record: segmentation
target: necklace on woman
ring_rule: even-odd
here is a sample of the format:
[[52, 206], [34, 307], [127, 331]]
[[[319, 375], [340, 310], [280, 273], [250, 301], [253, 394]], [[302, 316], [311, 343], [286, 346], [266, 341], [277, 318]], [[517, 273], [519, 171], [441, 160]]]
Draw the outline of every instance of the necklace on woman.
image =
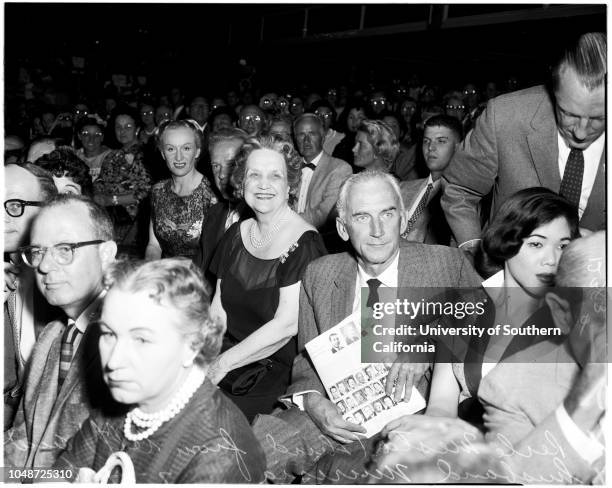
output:
[[250, 226], [249, 233], [250, 242], [253, 248], [258, 249], [267, 246], [271, 242], [272, 238], [279, 230], [282, 225], [289, 219], [289, 215], [287, 211], [287, 207], [286, 206], [282, 217], [276, 222], [271, 225], [269, 230], [262, 235], [259, 240], [255, 235], [255, 228], [258, 228], [256, 219], [254, 219]]
[[[185, 381], [173, 399], [163, 410], [152, 413], [145, 413], [138, 406], [127, 413], [124, 425], [124, 435], [130, 441], [139, 441], [150, 437], [165, 422], [173, 418], [182, 410], [205, 379], [205, 372], [195, 366], [189, 373]], [[146, 429], [141, 432], [137, 433], [132, 432], [132, 424], [141, 429]]]

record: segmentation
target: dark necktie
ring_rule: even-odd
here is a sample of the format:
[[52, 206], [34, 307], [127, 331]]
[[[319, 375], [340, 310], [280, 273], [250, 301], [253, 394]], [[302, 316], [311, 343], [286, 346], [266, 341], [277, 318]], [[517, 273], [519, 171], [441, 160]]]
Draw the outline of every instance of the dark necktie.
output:
[[559, 194], [567, 199], [571, 203], [578, 208], [581, 194], [584, 169], [584, 158], [582, 150], [573, 148], [570, 152], [565, 168], [559, 192]]
[[308, 168], [312, 170], [313, 172], [316, 168], [316, 165], [315, 165], [312, 163], [305, 162], [302, 164], [302, 168]]
[[67, 319], [67, 325], [62, 336], [62, 340], [61, 345], [58, 384], [58, 389], [62, 389], [61, 388], [70, 368], [70, 367], [74, 352], [74, 342], [79, 332], [73, 319]]
[[373, 308], [373, 305], [379, 301], [378, 289], [382, 283], [378, 279], [372, 278], [367, 281], [369, 289], [368, 298], [366, 303], [366, 307]]
[[405, 237], [414, 227], [419, 218], [427, 206], [428, 200], [431, 193], [433, 189], [433, 184], [429, 183], [423, 196], [408, 221], [405, 233], [401, 237]]

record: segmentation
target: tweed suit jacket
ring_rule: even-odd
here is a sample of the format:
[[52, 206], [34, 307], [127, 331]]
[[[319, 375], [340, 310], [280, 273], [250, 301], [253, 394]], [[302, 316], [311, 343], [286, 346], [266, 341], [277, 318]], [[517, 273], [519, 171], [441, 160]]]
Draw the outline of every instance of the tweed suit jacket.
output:
[[525, 362], [503, 361], [498, 364], [483, 378], [478, 392], [478, 396], [484, 408], [483, 418], [487, 441], [500, 443], [510, 454], [503, 458], [510, 475], [521, 476], [525, 478], [513, 480], [519, 483], [581, 483], [588, 483], [595, 474], [594, 468], [582, 459], [562, 432], [556, 417], [555, 412], [570, 391], [579, 372], [579, 368], [566, 348], [566, 343], [552, 347], [550, 342], [545, 342], [518, 353], [525, 358]]
[[[4, 430], [12, 426], [13, 421], [21, 394], [27, 364], [25, 364], [19, 352], [19, 341], [22, 325], [7, 315], [5, 303], [4, 354]], [[49, 304], [32, 280], [29, 284], [31, 288], [26, 290], [18, 288], [22, 300], [29, 306], [28, 294], [33, 293], [32, 308], [31, 312], [33, 316], [35, 338], [39, 337], [47, 323], [64, 314], [61, 310]], [[27, 269], [21, 272], [32, 272]]]
[[30, 367], [26, 377], [24, 394], [18, 409], [13, 428], [5, 434], [5, 466], [22, 467], [51, 467], [70, 439], [80, 428], [82, 423], [97, 409], [109, 408], [113, 403], [108, 390], [102, 379], [98, 349], [99, 332], [97, 327], [88, 326], [75, 353], [68, 373], [60, 391], [58, 392], [58, 381], [61, 340], [64, 328], [63, 322], [55, 321], [48, 324], [40, 336], [32, 353]]
[[[561, 181], [558, 166], [558, 135], [553, 103], [544, 86], [538, 86], [500, 96], [488, 102], [486, 109], [476, 122], [475, 126], [455, 153], [443, 176], [448, 182], [441, 203], [452, 231], [459, 244], [480, 237], [481, 231], [479, 208], [480, 200], [492, 190], [492, 201], [490, 217], [496, 214], [499, 207], [510, 195], [524, 188], [540, 186], [559, 192]], [[594, 231], [604, 229], [606, 225], [605, 204], [605, 149], [598, 167], [592, 191], [580, 222], [580, 226]]]
[[344, 181], [352, 175], [352, 170], [349, 164], [342, 160], [332, 157], [324, 151], [312, 175], [307, 193], [305, 210], [301, 215], [307, 221], [320, 230], [326, 227], [335, 226], [334, 220], [335, 216], [335, 206], [339, 195], [340, 187]]
[[[349, 253], [326, 255], [309, 264], [302, 279], [298, 329], [298, 355], [294, 361], [291, 384], [288, 389], [288, 394], [312, 390], [325, 394], [325, 390], [316, 372], [305, 351], [305, 344], [336, 325], [352, 312], [358, 268], [356, 259]], [[461, 251], [443, 246], [426, 245], [402, 240], [400, 244], [400, 253], [398, 267], [398, 287], [479, 287], [482, 280]]]

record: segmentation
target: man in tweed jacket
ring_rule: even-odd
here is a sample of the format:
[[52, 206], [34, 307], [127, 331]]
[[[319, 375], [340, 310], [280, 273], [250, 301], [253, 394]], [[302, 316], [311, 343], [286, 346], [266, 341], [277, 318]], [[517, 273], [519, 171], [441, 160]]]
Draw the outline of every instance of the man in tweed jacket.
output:
[[[49, 323], [39, 337], [32, 353], [30, 367], [25, 379], [24, 394], [18, 408], [13, 428], [5, 433], [4, 454], [5, 467], [51, 467], [70, 439], [80, 428], [92, 411], [112, 404], [108, 390], [102, 379], [98, 349], [98, 328], [89, 325], [97, 319], [103, 293], [103, 271], [115, 258], [117, 248], [113, 238], [112, 222], [104, 210], [88, 198], [72, 195], [58, 195], [41, 211], [32, 224], [31, 245], [40, 248], [44, 254], [36, 269], [36, 284], [49, 303], [62, 309], [78, 330], [73, 343], [74, 351], [63, 381], [59, 381], [63, 339], [66, 321], [54, 321]], [[72, 261], [59, 264], [52, 247], [61, 244], [82, 244], [72, 250]]]
[[[409, 242], [401, 242], [400, 235], [406, 224], [405, 213], [398, 184], [394, 178], [386, 173], [367, 171], [353, 176], [343, 185], [338, 202], [337, 230], [342, 240], [351, 242], [354, 252], [330, 255], [320, 258], [309, 265], [302, 279], [298, 334], [298, 355], [293, 365], [292, 382], [287, 393], [291, 396], [293, 405], [289, 409], [258, 417], [254, 424], [254, 430], [267, 455], [267, 468], [271, 481], [290, 483], [295, 475], [304, 475], [320, 457], [331, 451], [353, 449], [365, 456], [369, 455], [371, 442], [363, 446], [356, 433], [364, 432], [362, 426], [344, 421], [334, 402], [327, 398], [322, 384], [304, 349], [306, 343], [333, 327], [355, 310], [363, 276], [379, 278], [385, 286], [412, 287], [462, 287], [479, 286], [481, 280], [461, 251], [441, 246], [432, 246]], [[397, 362], [391, 369], [389, 376], [408, 388], [425, 372], [414, 364]]]

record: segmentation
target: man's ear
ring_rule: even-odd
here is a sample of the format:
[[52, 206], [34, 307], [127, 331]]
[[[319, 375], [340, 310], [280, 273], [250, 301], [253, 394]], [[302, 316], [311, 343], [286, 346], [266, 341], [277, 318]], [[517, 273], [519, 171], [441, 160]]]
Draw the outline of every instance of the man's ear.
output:
[[560, 329], [563, 334], [569, 334], [573, 325], [573, 319], [570, 305], [568, 301], [560, 297], [555, 292], [548, 292], [545, 296], [545, 300], [551, 312], [555, 325]]
[[337, 231], [342, 240], [346, 242], [349, 240], [349, 235], [344, 222], [340, 217], [336, 217], [336, 225]]
[[117, 246], [116, 242], [111, 240], [112, 241], [106, 241], [99, 245], [99, 252], [103, 267], [104, 269], [115, 260], [117, 252]]
[[404, 233], [406, 230], [408, 220], [407, 215], [408, 210], [404, 210], [404, 212], [400, 212], [400, 235]]

